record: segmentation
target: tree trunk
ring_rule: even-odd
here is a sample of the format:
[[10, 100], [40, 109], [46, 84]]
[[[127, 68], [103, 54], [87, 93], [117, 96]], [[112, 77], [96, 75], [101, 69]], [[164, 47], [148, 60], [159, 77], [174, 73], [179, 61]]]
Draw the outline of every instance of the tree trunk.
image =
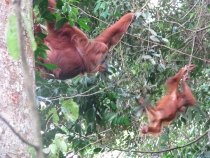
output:
[[[37, 137], [36, 139], [37, 132], [35, 128], [36, 126], [35, 122], [32, 116], [31, 103], [28, 97], [27, 91], [24, 82], [22, 66], [20, 58], [16, 61], [10, 56], [6, 45], [5, 34], [6, 24], [10, 16], [13, 11], [12, 5], [6, 5], [3, 0], [0, 4], [0, 21], [1, 19], [0, 28], [0, 32], [1, 36], [0, 41], [0, 116], [2, 119], [0, 117], [0, 158], [6, 157], [17, 158], [31, 157], [33, 154], [28, 152], [29, 147], [27, 144], [20, 140], [18, 136], [22, 137], [28, 142], [32, 143], [37, 144]], [[25, 53], [32, 81], [31, 90], [32, 88], [35, 97], [35, 88], [34, 65], [34, 59], [33, 52], [31, 48], [29, 37], [28, 38], [25, 29], [24, 31], [25, 39], [20, 39], [25, 41]], [[28, 12], [31, 11], [32, 1], [22, 0], [22, 12], [27, 19], [30, 20]], [[17, 133], [15, 134], [9, 127], [10, 124]], [[8, 123], [3, 121], [5, 119]]]

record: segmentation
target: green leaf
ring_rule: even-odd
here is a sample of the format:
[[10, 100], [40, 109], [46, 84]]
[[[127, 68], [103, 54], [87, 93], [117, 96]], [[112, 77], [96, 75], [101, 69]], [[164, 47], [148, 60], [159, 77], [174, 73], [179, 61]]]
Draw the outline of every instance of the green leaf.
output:
[[127, 114], [124, 118], [124, 122], [127, 127], [130, 126], [130, 122], [128, 117]]
[[50, 50], [49, 47], [48, 47], [45, 45], [41, 43], [39, 43], [38, 46], [39, 47], [45, 50]]
[[115, 110], [117, 109], [116, 105], [112, 100], [110, 103], [112, 109]]
[[80, 124], [76, 124], [75, 127], [75, 132], [79, 133], [81, 136], [81, 128]]
[[55, 145], [58, 147], [60, 146], [61, 138], [57, 136], [56, 136], [54, 140]]
[[66, 142], [62, 140], [60, 143], [60, 147], [63, 152], [66, 152], [67, 150], [67, 146]]
[[157, 25], [158, 27], [163, 28], [163, 23], [158, 23]]
[[57, 67], [55, 64], [41, 64], [51, 70], [55, 70]]
[[56, 21], [54, 20], [56, 19], [54, 15], [52, 14], [51, 13], [49, 10], [45, 10], [41, 15], [43, 18], [50, 22]]
[[62, 109], [64, 113], [67, 117], [68, 118], [73, 122], [74, 122], [78, 119], [79, 115], [79, 107], [77, 103], [72, 100], [74, 99], [68, 99], [70, 100], [66, 100], [61, 103], [63, 107]]
[[58, 117], [56, 108], [53, 108], [45, 115], [46, 117], [47, 118], [52, 115], [53, 121], [55, 123], [59, 121], [59, 117]]
[[164, 134], [164, 132], [161, 136], [161, 139], [165, 140], [163, 141], [168, 141], [169, 139], [168, 134]]
[[68, 21], [71, 26], [74, 26], [74, 23], [70, 18], [69, 21]]
[[183, 141], [179, 142], [178, 141], [177, 145], [180, 146], [184, 145], [186, 143]]
[[76, 139], [72, 142], [72, 147], [75, 148], [76, 148], [80, 145], [80, 141]]
[[11, 15], [7, 23], [6, 28], [6, 41], [9, 52], [13, 59], [17, 60], [19, 55], [19, 51], [21, 50], [19, 50], [18, 41], [19, 39], [17, 37], [17, 30], [16, 17], [13, 15]]
[[55, 29], [57, 29], [61, 28], [64, 24], [68, 22], [68, 19], [66, 18], [63, 18], [59, 19], [57, 22], [56, 20]]
[[42, 57], [40, 58], [46, 59], [48, 57], [46, 51], [43, 49], [38, 47], [35, 51], [34, 54], [35, 52], [35, 58]]
[[69, 135], [68, 140], [70, 142], [72, 142], [75, 136], [73, 136]]
[[78, 15], [78, 13], [79, 13], [77, 8], [73, 7], [72, 8], [72, 13], [76, 15]]
[[87, 129], [86, 136], [92, 134], [92, 125], [89, 125]]
[[111, 125], [112, 130], [115, 126], [117, 122], [117, 117], [116, 117], [112, 120]]
[[81, 27], [88, 31], [90, 31], [90, 27], [82, 20], [84, 19], [80, 19], [79, 18], [78, 23], [80, 26]]
[[39, 82], [45, 84], [47, 83], [47, 81], [40, 77], [40, 76], [36, 71], [36, 82]]
[[122, 116], [118, 116], [117, 119], [117, 124], [123, 125], [124, 121], [124, 118]]
[[96, 117], [95, 111], [97, 110], [93, 107], [89, 109], [86, 114], [87, 116], [87, 121], [90, 122], [94, 122]]
[[169, 41], [168, 39], [164, 38], [163, 38], [160, 40], [166, 43], [170, 42]]
[[54, 123], [57, 123], [59, 121], [59, 117], [58, 116], [56, 112], [55, 115], [54, 113], [52, 119]]
[[39, 3], [39, 10], [41, 13], [46, 10], [47, 10], [48, 6], [48, 1], [44, 0], [40, 0], [42, 1]]
[[42, 34], [41, 32], [36, 34], [39, 38], [43, 39], [44, 37], [45, 39], [47, 35], [43, 33]]
[[63, 4], [64, 5], [62, 1], [60, 0], [56, 0], [56, 6], [58, 9], [62, 9]]
[[190, 13], [190, 19], [192, 19], [194, 17], [195, 13]]
[[110, 14], [109, 13], [105, 11], [106, 12], [103, 12], [99, 15], [102, 16], [104, 18], [108, 18], [106, 17]]
[[142, 55], [142, 58], [145, 59], [151, 59], [153, 58], [149, 55]]
[[56, 145], [54, 144], [52, 144], [49, 146], [51, 153], [55, 155], [58, 149]]
[[31, 147], [28, 147], [27, 152], [30, 153], [31, 157], [32, 158], [36, 158], [36, 152], [35, 148]]
[[112, 121], [116, 116], [116, 114], [115, 113], [111, 113], [107, 115], [105, 115], [105, 120], [106, 118], [108, 122]]
[[102, 2], [100, 6], [100, 9], [101, 7], [104, 11], [106, 7], [106, 3], [104, 2]]
[[44, 154], [49, 154], [50, 150], [50, 148], [43, 148], [42, 150]]
[[[210, 157], [210, 151], [205, 151], [204, 154], [205, 152], [205, 157]], [[196, 158], [196, 155], [195, 156]]]
[[154, 30], [149, 28], [148, 31], [150, 31], [151, 34], [155, 36], [157, 36], [157, 34]]
[[72, 7], [66, 3], [64, 3], [62, 7], [62, 12], [67, 15], [66, 17], [68, 17], [68, 13], [70, 15], [71, 15], [71, 11], [69, 11], [69, 7], [70, 8]]
[[94, 151], [94, 153], [98, 153], [102, 151], [102, 148], [96, 148], [92, 151]]
[[96, 12], [99, 8], [100, 7], [100, 3], [98, 3], [94, 9], [94, 13], [96, 13]]
[[70, 0], [71, 3], [79, 4], [81, 3], [77, 0]]
[[34, 5], [39, 5], [39, 3], [43, 0], [33, 0]]
[[70, 16], [69, 20], [73, 20], [77, 21], [78, 11], [76, 8], [72, 7], [71, 9], [72, 11], [71, 12], [69, 11]]
[[150, 38], [151, 40], [156, 42], [160, 42], [160, 40], [155, 36], [154, 35], [150, 36]]

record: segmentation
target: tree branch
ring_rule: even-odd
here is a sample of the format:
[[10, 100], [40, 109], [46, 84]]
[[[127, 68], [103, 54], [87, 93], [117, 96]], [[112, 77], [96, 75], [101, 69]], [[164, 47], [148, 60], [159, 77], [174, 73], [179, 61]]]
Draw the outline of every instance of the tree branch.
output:
[[114, 150], [122, 151], [126, 152], [130, 152], [145, 153], [152, 154], [157, 153], [161, 153], [171, 151], [177, 149], [183, 148], [192, 144], [198, 141], [210, 132], [210, 129], [208, 129], [204, 134], [192, 141], [184, 145], [180, 146], [178, 146], [170, 148], [164, 150], [152, 151], [147, 151], [133, 150], [127, 150], [118, 148], [114, 148], [110, 147], [108, 145], [104, 145], [108, 148]]
[[33, 144], [29, 142], [25, 139], [11, 126], [7, 120], [0, 115], [0, 118], [12, 131], [22, 142], [30, 146], [36, 148], [34, 149], [38, 149], [38, 146]]

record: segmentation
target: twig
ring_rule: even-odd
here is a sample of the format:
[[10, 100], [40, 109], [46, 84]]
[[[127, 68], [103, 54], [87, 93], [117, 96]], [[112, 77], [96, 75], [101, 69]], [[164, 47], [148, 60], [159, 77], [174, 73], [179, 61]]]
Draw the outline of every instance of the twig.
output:
[[61, 109], [61, 108], [60, 106], [57, 110], [56, 108], [56, 111], [52, 114], [51, 115], [47, 120], [47, 122], [45, 127], [45, 131], [46, 133], [48, 129], [48, 125], [50, 121], [53, 116], [53, 114], [54, 116], [56, 112], [59, 112], [57, 111]]
[[[100, 84], [98, 83], [86, 91], [81, 93], [80, 94], [80, 95], [88, 93], [90, 91], [95, 88]], [[57, 99], [62, 98], [60, 96], [58, 97], [51, 97], [48, 99]], [[77, 95], [79, 94], [74, 94]]]
[[140, 10], [136, 11], [138, 12], [141, 12], [147, 5], [150, 1], [151, 0], [147, 0], [143, 6], [142, 6]]
[[104, 23], [108, 25], [111, 25], [106, 22], [90, 14], [89, 14], [82, 9], [75, 5], [71, 4], [70, 5], [78, 9], [88, 16], [98, 20], [99, 21]]
[[9, 123], [7, 120], [0, 115], [0, 118], [12, 131], [22, 142], [30, 146], [35, 148], [36, 149], [40, 148], [38, 146], [31, 143], [25, 139], [21, 136], [20, 135]]
[[[158, 45], [169, 49], [170, 50], [174, 51], [175, 52], [179, 52], [177, 53], [183, 54], [196, 59], [201, 60], [205, 62], [209, 62], [210, 64], [210, 60], [203, 59], [195, 56], [192, 56], [188, 54], [183, 52], [169, 47], [165, 45], [161, 44], [151, 41], [144, 39], [132, 34], [128, 33], [125, 34], [127, 34], [134, 37], [139, 39], [142, 40]], [[72, 4], [71, 5], [77, 8], [81, 11], [88, 16], [98, 20], [101, 22], [105, 23], [105, 24], [109, 25], [108, 23], [102, 20], [101, 20], [94, 16], [89, 14], [80, 8]], [[210, 27], [210, 26], [208, 26], [203, 28], [202, 28], [196, 31], [197, 30], [192, 30], [188, 29], [188, 30], [196, 32], [201, 31]], [[173, 22], [175, 23], [179, 24], [177, 22]], [[145, 6], [144, 4], [143, 8]]]
[[190, 10], [184, 15], [186, 16], [184, 16], [179, 20], [183, 20], [195, 7], [199, 1], [199, 0], [193, 5], [195, 6], [192, 6]]
[[105, 138], [102, 138], [94, 142], [90, 143], [89, 143], [85, 146], [79, 149], [76, 153], [77, 155], [78, 153], [78, 152], [84, 149], [88, 146], [93, 145], [91, 144], [95, 144], [99, 142], [103, 139]]
[[[192, 44], [191, 54], [189, 62], [189, 66], [191, 64], [192, 56], [194, 50], [195, 42], [196, 37], [195, 39], [196, 36], [196, 32], [194, 32]], [[197, 22], [196, 29], [197, 30], [200, 20], [202, 12], [202, 8], [201, 6], [200, 14]]]
[[71, 99], [77, 97], [81, 97], [90, 96], [100, 93], [104, 92], [103, 91], [103, 90], [108, 89], [113, 86], [108, 86], [110, 87], [107, 87], [96, 92], [89, 94], [83, 94], [85, 93], [78, 94], [68, 97], [59, 97], [54, 99], [50, 99], [51, 101], [54, 100], [58, 100], [62, 98], [63, 99]]
[[[133, 35], [129, 33], [126, 33], [129, 35], [139, 39], [145, 41], [158, 45], [169, 49], [170, 50], [174, 51], [175, 52], [179, 52], [177, 53], [183, 54], [190, 57], [192, 55], [190, 55], [179, 50], [177, 50], [173, 48], [167, 46], [156, 42], [146, 40], [146, 39], [139, 37], [135, 35]], [[210, 60], [207, 60], [194, 56], [191, 57], [193, 58], [204, 61], [205, 62], [209, 62], [210, 64]]]
[[130, 152], [145, 153], [151, 154], [156, 153], [161, 153], [171, 151], [177, 149], [183, 148], [192, 144], [196, 142], [202, 138], [210, 132], [210, 129], [208, 129], [204, 134], [192, 141], [184, 145], [180, 146], [178, 146], [170, 148], [164, 150], [154, 151], [145, 151], [135, 150], [131, 150], [127, 149], [129, 150], [123, 149], [109, 147], [108, 145], [104, 145], [108, 148], [114, 150], [122, 151], [126, 152]]

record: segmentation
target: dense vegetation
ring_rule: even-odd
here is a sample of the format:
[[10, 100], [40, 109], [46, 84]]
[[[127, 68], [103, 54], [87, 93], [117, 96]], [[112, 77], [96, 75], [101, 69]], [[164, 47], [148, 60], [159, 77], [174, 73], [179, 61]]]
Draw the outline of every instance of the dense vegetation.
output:
[[[51, 21], [57, 19], [56, 27], [59, 28], [66, 22], [77, 26], [81, 29], [92, 39], [96, 37], [106, 28], [127, 12], [138, 12], [140, 15], [130, 27], [127, 33], [117, 45], [110, 50], [108, 57], [109, 71], [103, 74], [85, 75], [76, 77], [65, 81], [55, 80], [43, 80], [37, 74], [37, 99], [39, 103], [40, 120], [42, 125], [44, 152], [51, 157], [63, 157], [72, 152], [79, 154], [84, 157], [91, 157], [96, 154], [101, 154], [116, 149], [123, 152], [117, 152], [118, 156], [143, 157], [210, 157], [209, 137], [205, 135], [201, 139], [197, 139], [205, 133], [209, 128], [210, 122], [209, 118], [210, 110], [210, 69], [209, 65], [210, 39], [210, 5], [205, 1], [196, 1], [180, 0], [178, 1], [164, 0], [159, 3], [149, 3], [145, 0], [68, 0], [59, 0], [56, 11], [53, 15], [47, 12], [47, 5], [45, 0], [34, 0], [34, 9], [37, 15], [37, 21], [43, 23], [47, 20]], [[142, 114], [142, 110], [136, 99], [141, 98], [148, 98], [154, 106], [156, 101], [165, 94], [165, 88], [164, 83], [167, 78], [174, 75], [180, 68], [191, 63], [198, 65], [190, 74], [191, 79], [188, 83], [197, 100], [197, 105], [193, 108], [189, 108], [186, 113], [180, 114], [174, 122], [169, 126], [164, 128], [163, 132], [160, 137], [155, 137], [148, 135], [142, 135], [140, 132], [141, 127], [148, 123], [146, 115]], [[36, 57], [44, 54], [45, 47], [39, 43], [45, 35], [41, 34], [35, 39], [39, 44], [36, 53]], [[53, 65], [45, 65], [49, 67]], [[170, 149], [174, 147], [178, 148]]]

